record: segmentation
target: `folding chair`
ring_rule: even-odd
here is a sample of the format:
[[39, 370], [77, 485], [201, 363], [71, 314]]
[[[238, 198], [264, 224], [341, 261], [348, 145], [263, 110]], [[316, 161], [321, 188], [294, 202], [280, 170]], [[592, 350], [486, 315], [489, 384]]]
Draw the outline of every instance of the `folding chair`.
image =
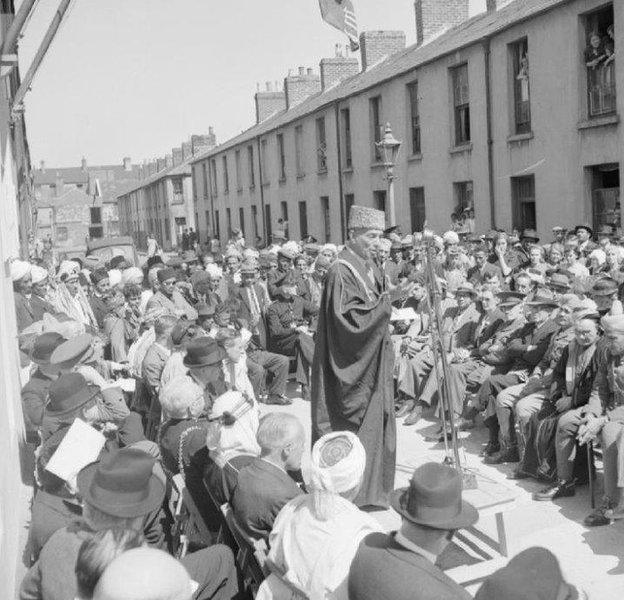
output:
[[172, 529], [172, 537], [174, 541], [174, 555], [181, 559], [187, 552], [190, 541], [198, 541], [207, 546], [211, 544], [212, 536], [205, 524], [201, 514], [191, 495], [187, 489], [182, 474], [173, 475], [169, 503], [170, 510], [174, 520], [174, 525]]
[[236, 558], [239, 568], [243, 576], [245, 587], [249, 588], [254, 596], [259, 586], [266, 577], [270, 573], [267, 562], [266, 557], [268, 549], [264, 540], [259, 540], [252, 537], [247, 534], [236, 521], [232, 507], [227, 502], [221, 506], [221, 510], [224, 516], [226, 524], [234, 539], [237, 547]]

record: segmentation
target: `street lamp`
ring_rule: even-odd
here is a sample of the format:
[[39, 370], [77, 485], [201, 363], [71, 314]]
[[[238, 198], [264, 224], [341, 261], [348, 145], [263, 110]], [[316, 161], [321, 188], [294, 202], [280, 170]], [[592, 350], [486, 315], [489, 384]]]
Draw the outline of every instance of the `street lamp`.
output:
[[400, 148], [402, 142], [394, 138], [391, 128], [389, 123], [386, 123], [383, 137], [379, 142], [375, 142], [375, 146], [381, 155], [386, 172], [385, 177], [388, 183], [388, 218], [390, 227], [396, 226], [396, 217], [394, 195], [394, 169]]

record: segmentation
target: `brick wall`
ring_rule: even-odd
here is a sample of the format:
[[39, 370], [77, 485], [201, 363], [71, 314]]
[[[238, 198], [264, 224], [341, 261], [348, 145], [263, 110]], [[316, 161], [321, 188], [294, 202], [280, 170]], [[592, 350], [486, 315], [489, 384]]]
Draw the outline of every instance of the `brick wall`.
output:
[[415, 0], [416, 38], [419, 45], [424, 43], [444, 30], [459, 24], [467, 20], [469, 15], [469, 0]]
[[293, 75], [289, 74], [284, 81], [284, 88], [287, 108], [290, 108], [300, 103], [309, 97], [321, 91], [320, 75], [313, 73], [312, 69], [307, 69], [307, 71], [302, 67], [300, 67], [297, 75]]
[[286, 97], [285, 92], [281, 90], [274, 91], [270, 91], [258, 91], [254, 97], [256, 112], [256, 124], [264, 120], [276, 112], [283, 111], [286, 107]]
[[364, 71], [385, 58], [404, 49], [406, 45], [406, 37], [404, 32], [400, 31], [366, 31], [361, 33], [360, 38], [360, 42], [362, 69]]
[[320, 62], [320, 67], [321, 86], [324, 91], [339, 82], [355, 75], [359, 72], [359, 64], [356, 57], [334, 57], [332, 58], [323, 58]]

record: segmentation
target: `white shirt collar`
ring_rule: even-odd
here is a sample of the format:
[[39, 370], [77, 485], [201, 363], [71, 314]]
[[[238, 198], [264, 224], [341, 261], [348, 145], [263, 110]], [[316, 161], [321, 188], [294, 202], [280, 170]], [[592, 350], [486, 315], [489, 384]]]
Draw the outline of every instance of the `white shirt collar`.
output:
[[429, 561], [434, 565], [438, 557], [436, 555], [422, 548], [416, 544], [409, 540], [399, 531], [397, 531], [394, 536], [395, 541], [406, 549], [412, 552], [420, 555]]

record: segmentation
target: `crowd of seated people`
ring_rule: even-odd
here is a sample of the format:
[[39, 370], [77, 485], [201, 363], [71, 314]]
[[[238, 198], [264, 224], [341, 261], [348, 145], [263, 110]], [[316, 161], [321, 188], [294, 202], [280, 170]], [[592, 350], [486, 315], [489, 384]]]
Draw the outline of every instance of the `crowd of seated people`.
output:
[[[185, 254], [177, 257], [151, 256], [142, 270], [118, 256], [101, 265], [74, 261], [41, 265], [18, 260], [11, 263], [23, 374], [22, 401], [28, 450], [34, 467], [34, 496], [28, 546], [29, 568], [19, 591], [22, 599], [107, 598], [234, 598], [243, 593], [232, 547], [216, 542], [223, 519], [220, 506], [229, 506], [244, 536], [266, 542], [270, 574], [256, 593], [263, 598], [462, 598], [468, 596], [440, 568], [454, 531], [475, 523], [477, 512], [461, 500], [461, 483], [454, 470], [432, 463], [417, 468], [408, 488], [395, 491], [392, 506], [403, 518], [399, 532], [385, 534], [375, 519], [352, 504], [363, 476], [366, 455], [356, 435], [334, 431], [316, 442], [308, 457], [304, 425], [290, 413], [267, 411], [293, 402], [285, 392], [290, 371], [305, 402], [309, 399], [316, 319], [321, 306], [324, 275], [340, 254], [336, 245], [286, 241], [277, 231], [272, 244], [261, 251], [247, 247], [237, 234], [223, 253]], [[542, 501], [571, 495], [589, 476], [580, 446], [600, 441], [604, 464], [604, 499], [586, 519], [586, 525], [605, 525], [624, 517], [624, 368], [624, 316], [620, 296], [624, 247], [614, 235], [582, 225], [569, 232], [554, 227], [552, 242], [542, 244], [533, 230], [519, 235], [496, 231], [483, 236], [448, 230], [443, 236], [389, 232], [378, 244], [375, 268], [383, 269], [388, 288], [407, 280], [416, 283], [412, 296], [398, 304], [391, 324], [396, 378], [396, 417], [409, 427], [426, 415], [444, 417], [439, 378], [448, 376], [449, 405], [458, 428], [468, 430], [485, 424], [490, 438], [482, 453], [486, 464], [518, 463], [512, 477], [533, 477], [545, 483], [534, 499]], [[168, 501], [174, 477], [181, 477], [210, 535], [179, 558], [173, 558], [175, 526]], [[47, 468], [79, 420], [105, 438], [97, 459], [66, 480]], [[537, 561], [559, 586], [565, 586], [555, 558], [537, 553], [515, 559], [478, 592], [487, 599]], [[433, 315], [432, 288], [440, 299], [440, 315]], [[438, 362], [440, 349], [446, 353], [448, 371]], [[142, 571], [155, 573], [148, 582], [140, 580]], [[439, 349], [432, 334], [440, 322]], [[441, 426], [441, 439], [451, 434]]]

